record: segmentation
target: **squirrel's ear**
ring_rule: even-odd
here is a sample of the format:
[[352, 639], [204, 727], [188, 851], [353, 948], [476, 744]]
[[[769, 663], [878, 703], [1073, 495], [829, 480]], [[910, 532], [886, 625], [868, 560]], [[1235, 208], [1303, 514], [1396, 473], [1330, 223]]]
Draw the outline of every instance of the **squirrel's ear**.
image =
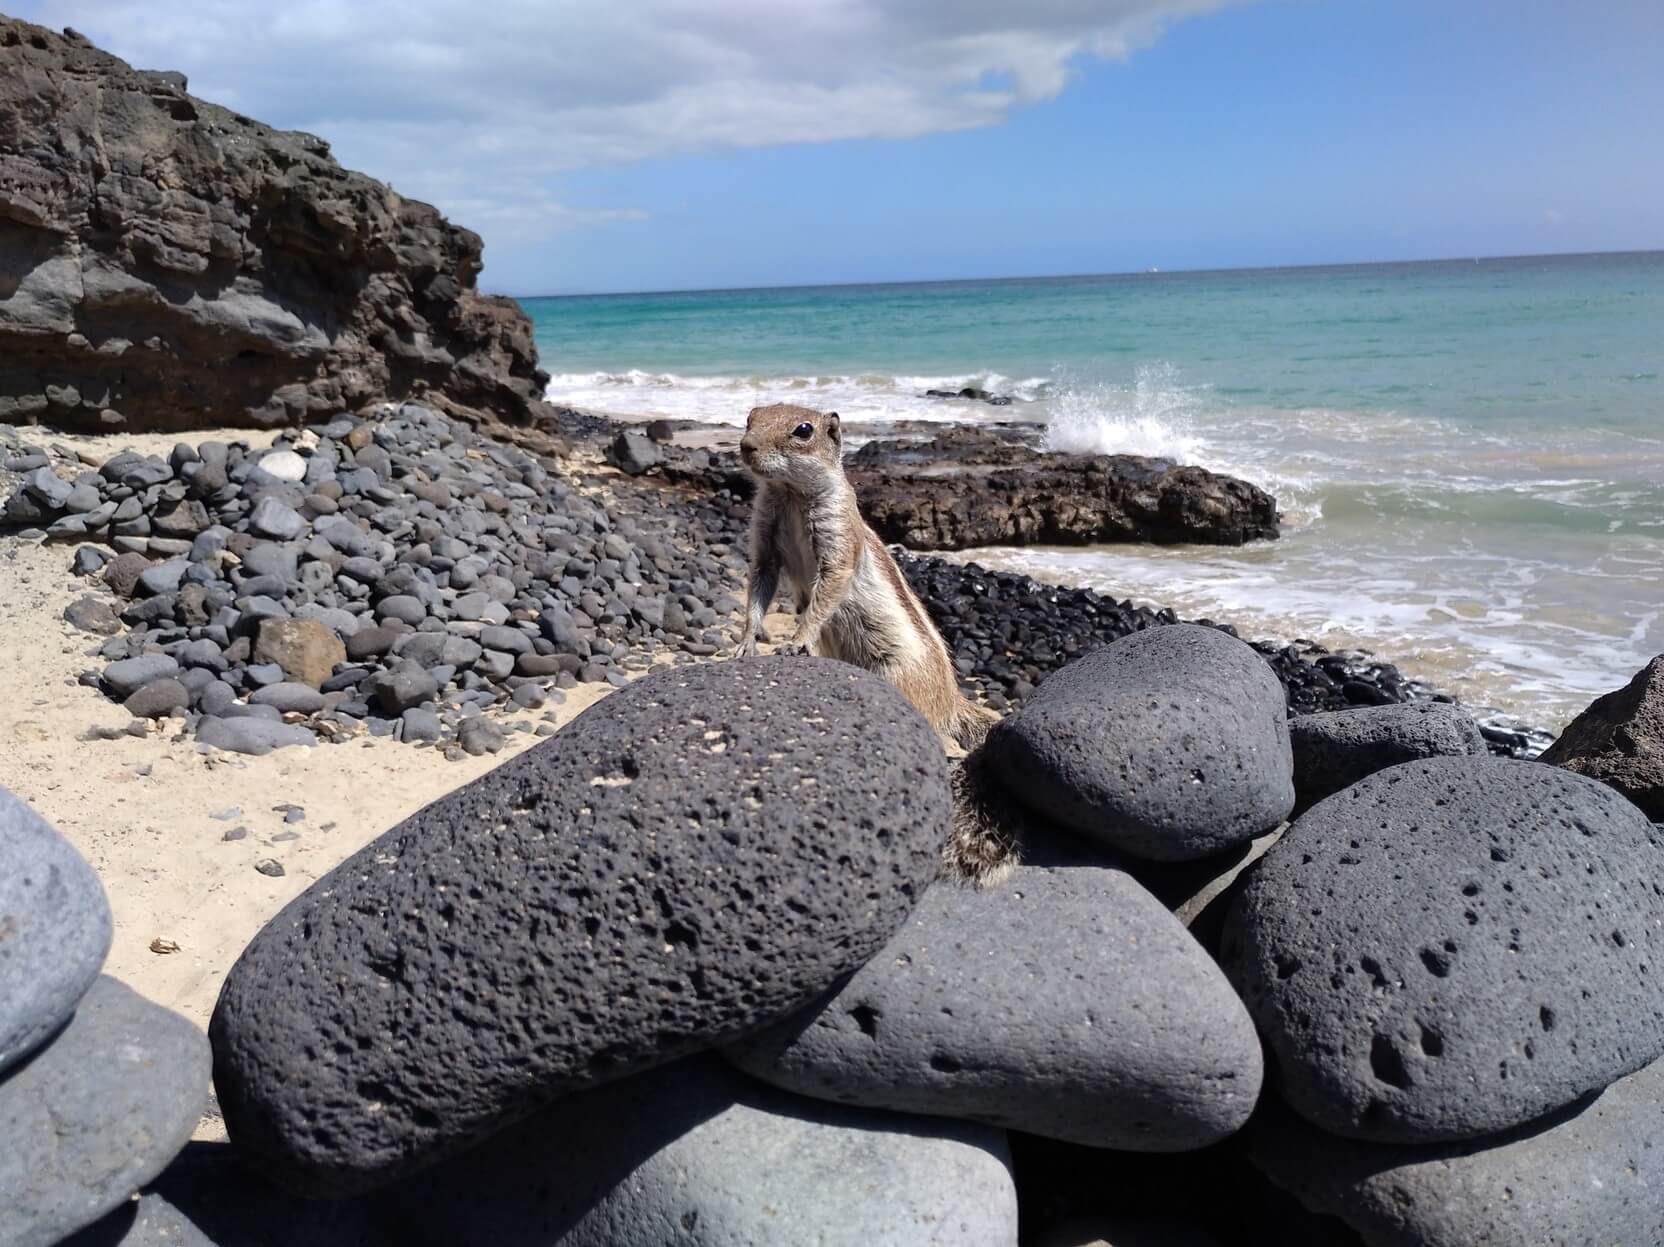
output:
[[834, 444], [841, 444], [840, 420], [838, 412], [830, 412], [826, 418], [826, 434]]

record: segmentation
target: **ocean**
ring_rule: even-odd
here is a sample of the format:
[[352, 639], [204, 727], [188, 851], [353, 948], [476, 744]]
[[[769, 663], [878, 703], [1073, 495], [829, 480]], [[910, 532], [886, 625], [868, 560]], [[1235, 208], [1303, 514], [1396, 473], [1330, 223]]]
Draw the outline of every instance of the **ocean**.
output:
[[[1367, 650], [1495, 715], [1553, 731], [1664, 648], [1664, 252], [1321, 267], [526, 299], [553, 400], [600, 411], [741, 424], [750, 406], [784, 400], [840, 411], [853, 439], [868, 425], [900, 419], [1034, 421], [1057, 449], [1164, 456], [1244, 477], [1275, 494], [1285, 517], [1283, 538], [1234, 549], [1129, 545], [977, 550], [960, 557], [1236, 625], [1244, 634]], [[1010, 407], [924, 397], [924, 391], [970, 385], [1014, 397]]]

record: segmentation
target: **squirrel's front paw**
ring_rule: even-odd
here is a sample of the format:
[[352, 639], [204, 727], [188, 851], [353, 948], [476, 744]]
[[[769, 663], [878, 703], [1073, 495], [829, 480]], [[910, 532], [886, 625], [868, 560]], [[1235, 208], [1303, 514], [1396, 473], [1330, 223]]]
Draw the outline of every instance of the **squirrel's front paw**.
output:
[[775, 651], [778, 656], [799, 657], [812, 656], [812, 652], [806, 644], [791, 642], [779, 646]]

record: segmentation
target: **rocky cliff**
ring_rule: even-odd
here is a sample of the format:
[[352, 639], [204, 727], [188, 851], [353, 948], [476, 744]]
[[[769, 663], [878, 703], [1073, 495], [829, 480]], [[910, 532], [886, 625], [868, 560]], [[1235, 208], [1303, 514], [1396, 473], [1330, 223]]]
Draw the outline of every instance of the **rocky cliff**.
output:
[[70, 30], [60, 34], [0, 15], [0, 422], [43, 422], [79, 429], [169, 430], [216, 424], [271, 426], [413, 394], [454, 413], [525, 425], [535, 416], [545, 377], [537, 368], [529, 321], [515, 302], [477, 292], [482, 240], [435, 211], [335, 162], [321, 138], [277, 130], [191, 96], [180, 73], [137, 71]]

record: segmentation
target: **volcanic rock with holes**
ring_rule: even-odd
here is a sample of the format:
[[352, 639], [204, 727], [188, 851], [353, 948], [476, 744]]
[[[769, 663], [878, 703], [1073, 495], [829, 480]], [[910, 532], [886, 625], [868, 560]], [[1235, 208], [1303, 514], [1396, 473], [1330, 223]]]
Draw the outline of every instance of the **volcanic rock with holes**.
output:
[[1413, 762], [1378, 772], [1304, 813], [1245, 880], [1226, 922], [1221, 956], [1276, 1060], [1281, 1094], [1307, 1121], [1336, 1134], [1385, 1142], [1429, 1142], [1465, 1139], [1509, 1129], [1599, 1089], [1664, 1054], [1664, 849], [1659, 833], [1634, 806], [1602, 784], [1551, 767], [1512, 760], [1446, 757]]
[[826, 1002], [727, 1049], [730, 1059], [751, 1074], [787, 1089], [840, 1102], [965, 1118], [1094, 1146], [1141, 1151], [1176, 1151], [1202, 1147], [1230, 1135], [1246, 1121], [1260, 1090], [1263, 1060], [1254, 1027], [1221, 971], [1171, 914], [1128, 875], [1115, 869], [1020, 867], [997, 887], [980, 891], [947, 881], [930, 889], [905, 926]]
[[1294, 799], [1286, 704], [1278, 679], [1250, 646], [1214, 628], [1175, 624], [1137, 632], [1075, 662], [1047, 680], [1018, 712], [996, 726], [984, 747], [987, 770], [1021, 802], [1079, 835], [1154, 861], [1181, 861], [1209, 856], [1268, 831], [1289, 815]]
[[1502, 1134], [1461, 1143], [1412, 1145], [1379, 1144], [1339, 1139], [1309, 1126], [1283, 1108], [1258, 1115], [1247, 1139], [1254, 1163], [1311, 1209], [1345, 1219], [1373, 1247], [1517, 1247], [1524, 1244], [1656, 1244], [1664, 1241], [1664, 1149], [1657, 1144], [1660, 1105], [1664, 1103], [1664, 1062], [1655, 1062], [1609, 1086], [1597, 1096]]
[[869, 958], [904, 921], [935, 871], [950, 809], [945, 760], [935, 734], [887, 682], [833, 660], [773, 658], [705, 665], [653, 675], [598, 703], [549, 740], [415, 814], [336, 868], [280, 913], [249, 945], [227, 978], [211, 1024], [218, 1094], [232, 1140], [274, 1178], [300, 1191], [333, 1194], [372, 1187], [467, 1146], [563, 1094], [741, 1036], [803, 1007]]
[[832, 1105], [787, 1094], [748, 1079], [711, 1056], [695, 1057], [567, 1098], [475, 1150], [388, 1192], [382, 1202], [397, 1241], [410, 1247], [447, 1247], [464, 1242], [506, 1247], [615, 1247], [668, 1243], [737, 1247], [815, 1243], [828, 1247], [1011, 1247], [1017, 1240], [1017, 1208], [1004, 1133], [987, 1126]]
[[1477, 724], [1464, 710], [1447, 703], [1424, 702], [1309, 714], [1290, 719], [1290, 731], [1297, 801], [1304, 808], [1386, 767], [1434, 756], [1484, 756], [1489, 750]]

